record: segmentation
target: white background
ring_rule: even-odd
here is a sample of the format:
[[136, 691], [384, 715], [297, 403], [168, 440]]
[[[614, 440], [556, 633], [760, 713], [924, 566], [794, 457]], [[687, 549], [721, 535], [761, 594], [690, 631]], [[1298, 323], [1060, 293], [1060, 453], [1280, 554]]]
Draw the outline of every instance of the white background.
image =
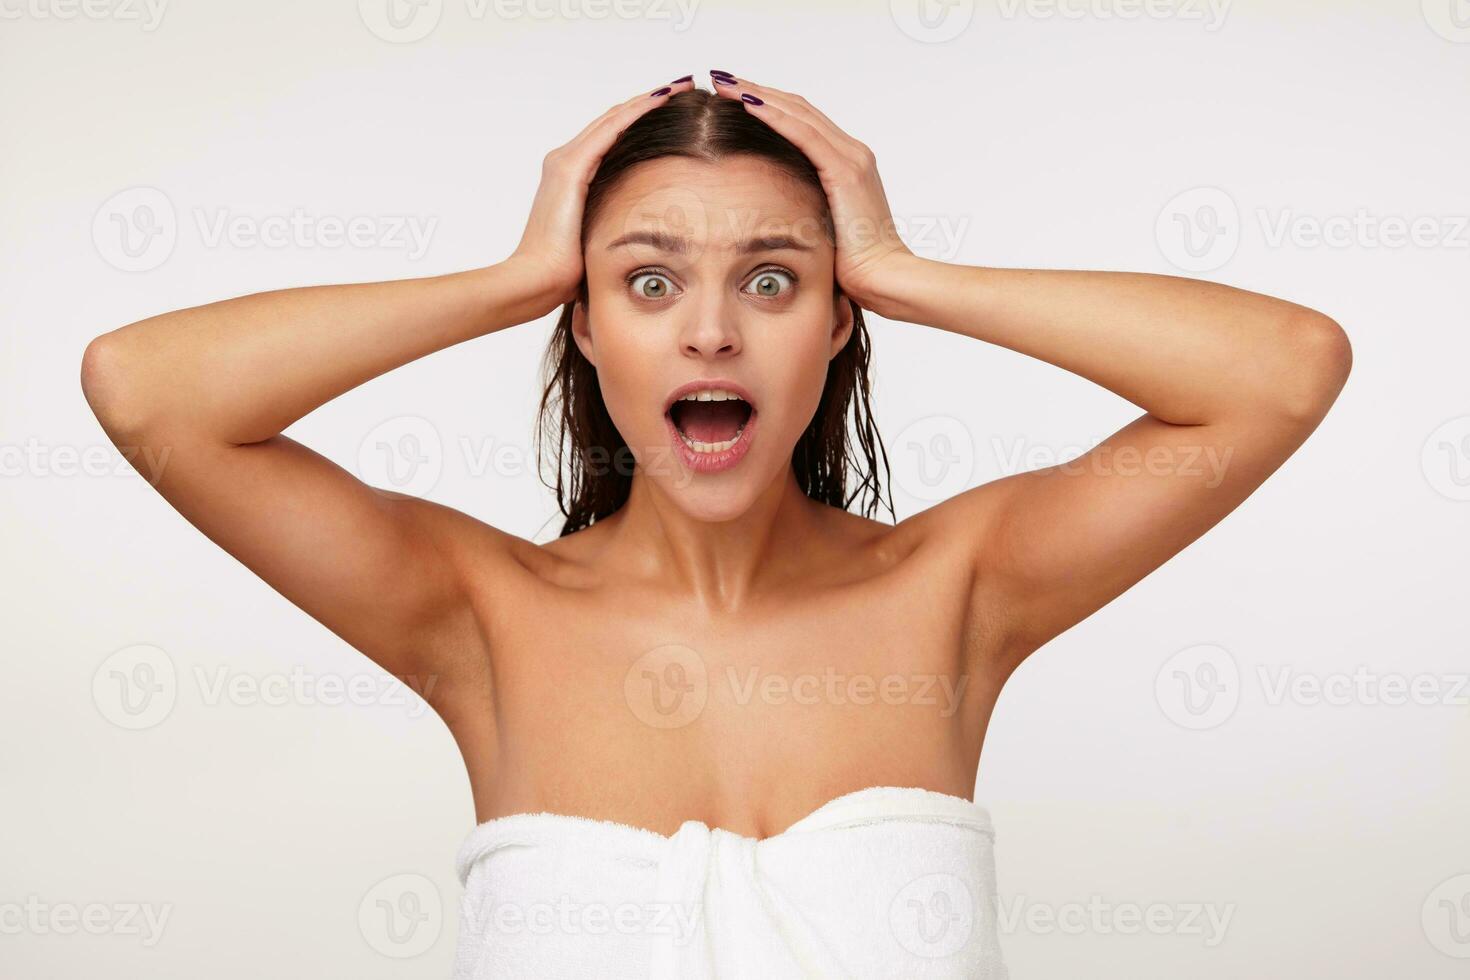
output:
[[[269, 589], [175, 514], [113, 451], [82, 399], [76, 375], [85, 343], [100, 332], [161, 311], [280, 286], [421, 276], [499, 261], [517, 242], [544, 155], [615, 101], [713, 66], [804, 94], [875, 151], [891, 202], [916, 252], [965, 264], [1138, 270], [1203, 276], [1321, 308], [1348, 330], [1355, 370], [1333, 412], [1295, 457], [1235, 513], [1129, 593], [1031, 658], [1005, 687], [985, 749], [976, 797], [995, 817], [1005, 953], [1018, 978], [1463, 977], [1470, 963], [1470, 719], [1465, 604], [1470, 468], [1467, 314], [1470, 9], [1447, 0], [1323, 3], [1090, 0], [937, 4], [926, 21], [897, 1], [818, 5], [632, 2], [619, 8], [433, 0], [394, 30], [382, 0], [166, 4], [0, 0], [0, 323], [0, 586], [5, 619], [0, 715], [0, 974], [16, 977], [437, 977], [447, 975], [454, 939], [454, 850], [474, 821], [467, 781], [447, 729], [417, 701], [397, 702], [370, 663]], [[549, 318], [431, 356], [348, 393], [289, 431], [377, 484], [413, 490], [539, 541], [555, 534], [554, 508], [527, 455]], [[1109, 392], [1052, 366], [955, 335], [874, 319], [877, 411], [906, 517], [942, 493], [1076, 454], [1139, 413]], [[426, 916], [412, 933], [390, 933], [378, 903], [416, 895]], [[314, 686], [337, 677], [371, 689], [344, 705], [316, 686], [268, 696], [296, 671]], [[296, 211], [310, 231], [283, 245], [248, 237]], [[1165, 917], [1161, 935], [1129, 928], [1128, 905]], [[333, 244], [331, 223], [364, 219], [360, 244]], [[1337, 699], [1276, 684], [1349, 681]], [[1418, 677], [1420, 703], [1378, 703]], [[168, 916], [158, 936], [129, 907]], [[122, 679], [162, 686], [146, 704]], [[1049, 925], [1096, 898], [1100, 912]], [[428, 230], [423, 250], [393, 229]]]

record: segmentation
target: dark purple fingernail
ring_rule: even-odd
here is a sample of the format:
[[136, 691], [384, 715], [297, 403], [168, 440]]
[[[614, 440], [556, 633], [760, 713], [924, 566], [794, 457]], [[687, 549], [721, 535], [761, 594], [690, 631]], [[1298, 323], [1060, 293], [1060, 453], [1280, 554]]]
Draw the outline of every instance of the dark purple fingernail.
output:
[[651, 93], [650, 97], [658, 97], [671, 93], [671, 88], [667, 87], [663, 87]]
[[763, 105], [764, 101], [757, 97], [748, 93], [742, 93], [741, 97], [744, 102], [754, 105]]
[[726, 71], [715, 69], [710, 69], [709, 73], [713, 75], [727, 77], [731, 78], [736, 77], [731, 73]]
[[736, 84], [734, 80], [720, 76], [713, 76], [713, 82], [718, 85], [734, 85]]
[[692, 75], [688, 75], [680, 77], [674, 80], [669, 84], [678, 84], [689, 81], [692, 81], [693, 77]]

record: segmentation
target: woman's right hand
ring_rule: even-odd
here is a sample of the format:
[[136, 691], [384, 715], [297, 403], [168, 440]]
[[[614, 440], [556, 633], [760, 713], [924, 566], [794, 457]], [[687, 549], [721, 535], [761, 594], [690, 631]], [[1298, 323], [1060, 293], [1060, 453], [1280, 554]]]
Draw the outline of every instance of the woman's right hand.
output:
[[575, 299], [584, 271], [581, 237], [583, 216], [588, 187], [603, 158], [621, 133], [645, 112], [662, 105], [672, 94], [694, 88], [692, 76], [686, 76], [650, 93], [644, 92], [611, 108], [585, 127], [571, 141], [548, 152], [543, 160], [542, 177], [532, 204], [529, 219], [518, 246], [508, 260], [525, 271], [558, 306]]

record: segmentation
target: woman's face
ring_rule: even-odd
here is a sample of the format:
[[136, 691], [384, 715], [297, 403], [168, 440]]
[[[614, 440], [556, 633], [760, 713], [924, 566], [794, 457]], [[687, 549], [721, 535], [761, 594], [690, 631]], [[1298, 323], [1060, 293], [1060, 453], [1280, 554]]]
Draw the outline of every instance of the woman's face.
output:
[[[834, 254], [819, 218], [820, 195], [758, 158], [740, 155], [713, 164], [673, 156], [635, 166], [607, 198], [588, 234], [584, 253], [590, 304], [574, 313], [573, 330], [578, 347], [595, 367], [609, 415], [630, 448], [643, 475], [692, 516], [713, 522], [739, 517], [776, 479], [785, 479], [794, 446], [816, 412], [830, 359], [840, 351], [853, 329], [849, 304], [834, 294]], [[696, 401], [677, 398], [691, 389], [711, 389]]]

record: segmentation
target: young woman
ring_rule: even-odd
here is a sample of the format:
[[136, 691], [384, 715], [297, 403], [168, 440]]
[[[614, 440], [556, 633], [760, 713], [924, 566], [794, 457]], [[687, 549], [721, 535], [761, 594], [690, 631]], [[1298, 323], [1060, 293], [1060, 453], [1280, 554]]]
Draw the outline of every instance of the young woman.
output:
[[[117, 444], [171, 449], [157, 489], [184, 517], [305, 611], [391, 673], [436, 678], [428, 696], [463, 751], [479, 824], [462, 845], [458, 976], [1006, 976], [997, 941], [990, 823], [972, 798], [984, 733], [1002, 684], [1028, 654], [1121, 594], [1232, 511], [1307, 439], [1344, 385], [1352, 355], [1342, 328], [1311, 308], [1226, 286], [1159, 275], [969, 267], [916, 257], [897, 235], [871, 151], [799, 96], [715, 71], [711, 93], [686, 78], [614, 106], [546, 158], [527, 227], [512, 255], [489, 268], [400, 282], [292, 288], [150, 317], [94, 339], [81, 366], [85, 396]], [[559, 426], [557, 496], [566, 518], [561, 538], [540, 546], [425, 500], [377, 490], [280, 433], [315, 407], [393, 368], [460, 342], [539, 318], [561, 306], [542, 421]], [[880, 447], [868, 408], [868, 344], [862, 310], [995, 343], [1077, 373], [1135, 403], [1144, 413], [1076, 461], [992, 481], [890, 525], [874, 520]], [[865, 514], [847, 508], [865, 490]]]

